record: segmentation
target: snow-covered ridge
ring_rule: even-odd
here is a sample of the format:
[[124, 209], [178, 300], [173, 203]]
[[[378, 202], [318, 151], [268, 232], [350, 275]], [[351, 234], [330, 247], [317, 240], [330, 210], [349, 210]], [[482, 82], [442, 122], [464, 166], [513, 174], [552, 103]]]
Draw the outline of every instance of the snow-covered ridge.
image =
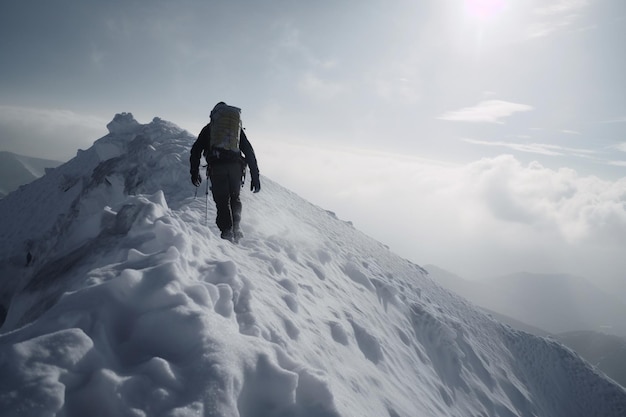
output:
[[334, 215], [305, 201], [265, 177], [259, 195], [242, 190], [244, 240], [237, 246], [220, 239], [213, 222], [215, 211], [209, 198], [207, 211], [204, 182], [196, 197], [188, 179], [188, 155], [194, 136], [158, 118], [142, 126], [129, 114], [120, 114], [108, 126], [110, 133], [67, 163], [0, 201], [0, 302], [6, 312], [0, 332], [0, 408], [5, 416], [238, 416], [242, 417], [329, 416], [626, 416], [626, 392], [558, 343], [511, 330], [435, 284], [420, 267], [400, 258]]

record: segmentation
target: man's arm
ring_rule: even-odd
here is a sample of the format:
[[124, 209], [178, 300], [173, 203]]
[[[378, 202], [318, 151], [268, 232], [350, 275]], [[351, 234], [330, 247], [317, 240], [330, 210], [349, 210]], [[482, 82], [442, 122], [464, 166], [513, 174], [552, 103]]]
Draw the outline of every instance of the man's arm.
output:
[[253, 178], [259, 176], [259, 171], [257, 162], [253, 147], [248, 140], [242, 128], [240, 135], [240, 150], [243, 152], [245, 161], [250, 169], [250, 172]]
[[261, 188], [258, 165], [254, 151], [243, 130], [241, 130], [240, 135], [240, 149], [244, 154], [244, 158], [247, 164], [250, 169], [251, 179], [251, 190], [255, 193], [259, 192]]
[[207, 144], [210, 139], [210, 133], [209, 124], [202, 129], [202, 130], [197, 139], [193, 145], [191, 149], [190, 160], [190, 173], [193, 175], [199, 173], [199, 168], [203, 150], [205, 149]]

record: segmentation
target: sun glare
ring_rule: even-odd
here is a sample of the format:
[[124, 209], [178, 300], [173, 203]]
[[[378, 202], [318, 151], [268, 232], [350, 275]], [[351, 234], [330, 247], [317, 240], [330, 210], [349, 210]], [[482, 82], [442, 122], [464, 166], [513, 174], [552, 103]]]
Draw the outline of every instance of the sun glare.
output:
[[465, 5], [468, 12], [473, 16], [477, 17], [481, 19], [490, 19], [494, 17], [500, 13], [504, 8], [505, 0], [465, 0]]

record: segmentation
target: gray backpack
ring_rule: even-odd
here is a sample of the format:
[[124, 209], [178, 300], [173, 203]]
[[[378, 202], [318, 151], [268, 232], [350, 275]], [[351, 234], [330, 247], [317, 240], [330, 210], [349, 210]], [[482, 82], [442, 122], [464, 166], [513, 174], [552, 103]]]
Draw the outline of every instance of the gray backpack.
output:
[[239, 153], [240, 133], [242, 127], [241, 116], [241, 109], [224, 103], [218, 103], [211, 112], [211, 122], [210, 129], [211, 143], [210, 148], [211, 152], [217, 149], [235, 152]]

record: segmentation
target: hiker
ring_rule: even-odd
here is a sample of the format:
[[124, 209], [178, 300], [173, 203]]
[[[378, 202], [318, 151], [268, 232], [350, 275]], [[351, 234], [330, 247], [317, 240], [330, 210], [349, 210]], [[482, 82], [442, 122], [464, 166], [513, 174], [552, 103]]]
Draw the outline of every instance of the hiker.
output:
[[203, 154], [207, 162], [207, 176], [210, 180], [212, 195], [216, 205], [217, 214], [216, 223], [221, 233], [221, 238], [236, 242], [243, 237], [240, 227], [242, 205], [240, 199], [240, 192], [245, 174], [246, 164], [249, 168], [251, 177], [251, 190], [255, 193], [259, 192], [261, 188], [257, 163], [254, 151], [242, 128], [240, 109], [220, 101], [212, 110], [210, 116], [210, 122], [201, 131], [196, 141], [191, 148], [190, 165], [191, 180], [194, 186], [198, 187], [202, 180], [199, 173], [200, 160]]

